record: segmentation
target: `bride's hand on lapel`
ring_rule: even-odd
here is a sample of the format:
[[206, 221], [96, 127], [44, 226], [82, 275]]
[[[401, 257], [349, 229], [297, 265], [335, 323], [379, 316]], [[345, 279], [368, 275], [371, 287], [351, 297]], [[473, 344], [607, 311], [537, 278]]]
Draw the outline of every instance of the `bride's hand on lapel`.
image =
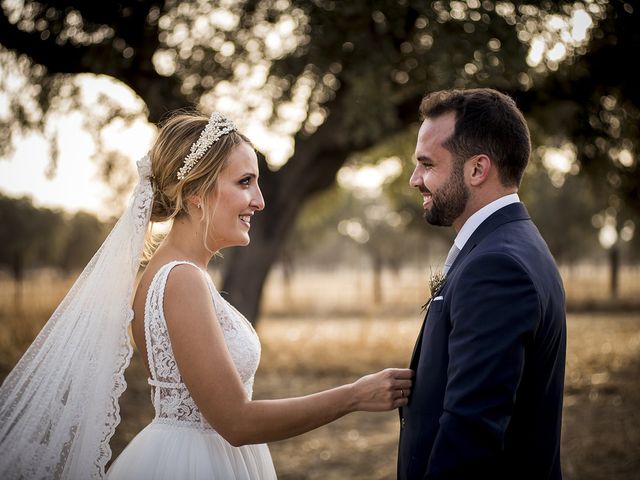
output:
[[411, 391], [413, 371], [409, 369], [388, 368], [379, 372], [362, 377], [352, 384], [351, 386], [356, 404], [355, 410], [375, 412], [390, 410], [406, 405]]

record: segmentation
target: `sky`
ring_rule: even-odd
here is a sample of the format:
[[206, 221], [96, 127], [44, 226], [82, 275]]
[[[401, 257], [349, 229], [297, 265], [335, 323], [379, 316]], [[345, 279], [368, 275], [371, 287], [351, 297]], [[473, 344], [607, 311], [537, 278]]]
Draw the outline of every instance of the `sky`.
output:
[[[17, 139], [14, 153], [9, 158], [0, 158], [0, 193], [13, 197], [30, 196], [36, 206], [64, 209], [71, 212], [82, 210], [96, 214], [103, 218], [114, 212], [104, 207], [112, 191], [101, 179], [97, 163], [91, 159], [97, 149], [93, 140], [83, 124], [85, 118], [78, 112], [74, 112], [54, 121], [60, 152], [57, 166], [50, 176], [46, 175], [52, 165], [48, 141], [43, 136], [34, 134]], [[103, 140], [106, 148], [116, 150], [129, 160], [131, 172], [135, 172], [135, 162], [147, 152], [155, 135], [155, 128], [143, 118], [126, 127], [116, 125], [103, 131]], [[130, 89], [110, 78], [86, 75], [79, 78], [83, 103], [90, 105], [99, 102], [98, 95], [104, 93], [118, 98], [121, 103], [138, 106], [142, 103]], [[7, 100], [0, 96], [0, 104]]]
[[[60, 156], [57, 167], [50, 178], [46, 174], [51, 165], [48, 145], [43, 137], [32, 135], [19, 142], [13, 155], [9, 159], [0, 159], [0, 191], [6, 195], [15, 197], [30, 196], [37, 206], [44, 206], [74, 211], [83, 210], [104, 216], [107, 212], [104, 207], [111, 191], [100, 178], [98, 166], [91, 158], [95, 151], [95, 147], [90, 135], [82, 130], [81, 119], [73, 116], [62, 121], [60, 139]], [[129, 132], [112, 133], [111, 140], [115, 144], [127, 145], [129, 152], [124, 155], [130, 160], [131, 169], [135, 169], [135, 160], [146, 152], [150, 143], [153, 129], [147, 125], [138, 125]]]
[[[110, 211], [106, 206], [112, 190], [100, 177], [98, 165], [92, 158], [96, 152], [96, 146], [90, 134], [83, 125], [85, 119], [80, 112], [72, 112], [63, 117], [49, 121], [47, 126], [56, 129], [60, 152], [57, 167], [51, 176], [46, 174], [52, 164], [48, 141], [41, 135], [33, 134], [29, 136], [14, 139], [15, 151], [8, 157], [0, 158], [0, 193], [14, 197], [29, 196], [36, 206], [62, 209], [72, 212], [83, 210], [95, 214], [104, 219], [114, 214], [112, 202]], [[131, 172], [135, 172], [135, 161], [148, 152], [158, 130], [142, 116], [131, 125], [116, 125], [101, 131], [104, 149], [117, 151], [129, 161]], [[143, 112], [145, 108], [141, 99], [123, 83], [109, 77], [85, 74], [77, 76], [76, 82], [81, 88], [82, 104], [91, 111], [100, 108], [100, 95], [106, 95], [131, 112]], [[259, 119], [254, 119], [252, 123], [238, 124], [261, 152], [265, 153], [273, 166], [277, 168], [286, 162], [293, 149], [292, 140], [285, 135], [270, 132]], [[0, 92], [0, 111], [8, 109], [6, 92]], [[243, 118], [235, 112], [230, 114], [231, 118]], [[14, 95], [21, 89], [17, 80]]]

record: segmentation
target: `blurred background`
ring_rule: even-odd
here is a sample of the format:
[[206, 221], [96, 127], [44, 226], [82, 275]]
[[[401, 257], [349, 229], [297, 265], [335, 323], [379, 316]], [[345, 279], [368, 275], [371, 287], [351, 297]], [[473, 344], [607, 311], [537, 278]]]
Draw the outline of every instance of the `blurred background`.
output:
[[[613, 0], [533, 2], [379, 0], [340, 2], [329, 0], [124, 1], [102, 2], [0, 0], [0, 380], [10, 371], [109, 231], [125, 205], [136, 178], [135, 160], [147, 152], [156, 132], [155, 124], [175, 108], [195, 107], [208, 114], [215, 109], [232, 117], [261, 153], [261, 183], [267, 206], [252, 222], [250, 247], [226, 251], [209, 266], [218, 287], [256, 325], [264, 347], [254, 395], [259, 399], [298, 395], [348, 382], [373, 369], [407, 365], [422, 319], [420, 308], [427, 298], [429, 273], [440, 270], [455, 232], [426, 225], [421, 215], [421, 198], [408, 187], [419, 120], [417, 110], [423, 94], [442, 88], [488, 86], [510, 94], [524, 112], [532, 131], [533, 153], [520, 194], [558, 262], [567, 290], [569, 335], [563, 432], [563, 466], [565, 479], [637, 479], [640, 468], [640, 180], [638, 165], [640, 94], [630, 68], [640, 55], [640, 17], [636, 3]], [[396, 412], [385, 414], [356, 414], [300, 437], [270, 445], [280, 479], [394, 479], [398, 425]], [[153, 416], [145, 373], [136, 356], [127, 374], [129, 387], [121, 401], [123, 421], [112, 442], [114, 457]]]

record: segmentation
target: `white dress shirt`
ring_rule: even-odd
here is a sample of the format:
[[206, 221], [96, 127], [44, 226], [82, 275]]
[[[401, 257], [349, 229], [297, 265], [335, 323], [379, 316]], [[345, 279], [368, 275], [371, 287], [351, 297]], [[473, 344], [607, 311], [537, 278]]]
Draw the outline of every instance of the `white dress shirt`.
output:
[[491, 215], [500, 209], [510, 204], [520, 202], [519, 197], [517, 193], [512, 193], [497, 199], [486, 205], [469, 217], [460, 230], [455, 238], [454, 243], [459, 250], [461, 251], [469, 239], [482, 222], [483, 222]]

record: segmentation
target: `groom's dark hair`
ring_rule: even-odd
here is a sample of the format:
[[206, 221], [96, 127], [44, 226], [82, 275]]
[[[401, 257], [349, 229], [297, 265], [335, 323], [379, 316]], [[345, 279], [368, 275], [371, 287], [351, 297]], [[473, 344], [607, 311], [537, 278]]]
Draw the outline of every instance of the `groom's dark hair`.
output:
[[454, 132], [444, 145], [456, 158], [463, 162], [474, 155], [485, 154], [490, 157], [496, 166], [500, 181], [505, 186], [518, 186], [520, 182], [529, 159], [531, 148], [529, 130], [522, 114], [511, 97], [492, 89], [482, 88], [480, 89], [454, 90], [438, 91], [427, 95], [421, 100], [420, 111], [421, 119], [438, 117], [451, 112], [456, 113], [456, 122]]

